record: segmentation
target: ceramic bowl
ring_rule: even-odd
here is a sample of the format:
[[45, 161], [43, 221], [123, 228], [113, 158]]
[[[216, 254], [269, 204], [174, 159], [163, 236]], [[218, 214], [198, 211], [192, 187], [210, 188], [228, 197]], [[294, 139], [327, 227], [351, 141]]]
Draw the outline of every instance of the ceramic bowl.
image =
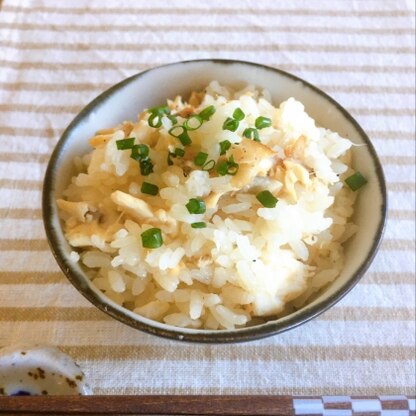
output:
[[[97, 307], [114, 318], [126, 324], [149, 333], [177, 340], [214, 343], [247, 341], [280, 333], [304, 323], [320, 314], [332, 306], [351, 290], [368, 268], [375, 255], [381, 240], [386, 218], [386, 187], [381, 165], [368, 136], [350, 114], [339, 104], [319, 89], [299, 78], [280, 70], [248, 62], [221, 60], [198, 60], [175, 63], [155, 68], [130, 77], [104, 92], [84, 108], [64, 132], [51, 157], [46, 173], [43, 191], [43, 218], [51, 249], [59, 265], [67, 277], [82, 294]], [[64, 236], [58, 215], [56, 200], [67, 186], [73, 173], [73, 158], [89, 151], [88, 139], [99, 129], [113, 126], [124, 120], [134, 120], [143, 109], [158, 105], [179, 94], [187, 98], [192, 90], [200, 90], [212, 80], [217, 80], [222, 84], [238, 87], [249, 83], [269, 90], [275, 106], [292, 96], [303, 103], [307, 111], [319, 125], [330, 129], [362, 146], [353, 148], [354, 166], [368, 179], [368, 183], [360, 192], [353, 220], [359, 226], [359, 230], [346, 246], [346, 263], [341, 275], [314, 300], [299, 310], [285, 317], [270, 320], [263, 324], [240, 329], [215, 331], [178, 328], [147, 319], [117, 305], [92, 285], [80, 265], [69, 260], [71, 249]]]

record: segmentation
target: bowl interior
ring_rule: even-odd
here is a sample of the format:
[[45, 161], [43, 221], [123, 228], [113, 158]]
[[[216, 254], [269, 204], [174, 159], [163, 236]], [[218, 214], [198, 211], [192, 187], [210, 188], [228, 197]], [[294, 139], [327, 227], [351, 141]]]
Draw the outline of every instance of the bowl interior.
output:
[[[237, 341], [258, 338], [291, 328], [315, 316], [332, 305], [353, 287], [370, 264], [381, 238], [386, 215], [386, 191], [382, 170], [373, 147], [365, 133], [350, 115], [332, 99], [311, 85], [287, 73], [259, 65], [233, 61], [202, 60], [178, 63], [156, 68], [134, 76], [109, 89], [93, 101], [77, 116], [64, 133], [51, 158], [45, 178], [43, 201], [44, 221], [52, 251], [60, 266], [71, 281], [88, 299], [114, 317], [130, 325], [158, 335], [185, 340], [210, 342]], [[69, 260], [71, 249], [65, 240], [59, 220], [55, 201], [70, 182], [73, 171], [73, 158], [89, 151], [88, 139], [99, 129], [111, 127], [125, 120], [136, 120], [137, 114], [145, 108], [163, 104], [166, 100], [179, 94], [187, 98], [192, 91], [203, 89], [212, 79], [233, 87], [241, 87], [249, 83], [267, 89], [271, 94], [273, 103], [276, 107], [284, 100], [293, 97], [302, 102], [310, 116], [314, 118], [318, 125], [328, 128], [362, 146], [353, 147], [353, 165], [368, 179], [368, 183], [360, 192], [353, 219], [360, 231], [347, 243], [345, 267], [340, 276], [315, 300], [291, 315], [253, 327], [229, 331], [212, 331], [177, 328], [143, 318], [115, 304], [92, 286], [80, 267]]]

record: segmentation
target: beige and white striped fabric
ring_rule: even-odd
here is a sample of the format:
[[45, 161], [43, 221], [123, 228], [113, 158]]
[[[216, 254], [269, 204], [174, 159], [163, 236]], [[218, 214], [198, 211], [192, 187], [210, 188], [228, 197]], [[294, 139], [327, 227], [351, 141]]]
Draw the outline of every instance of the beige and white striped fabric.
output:
[[[232, 2], [183, 0], [114, 0], [102, 1], [2, 0], [0, 13], [0, 346], [21, 342], [40, 342], [59, 346], [79, 361], [96, 394], [135, 393], [268, 393], [306, 395], [335, 394], [414, 394], [415, 292], [415, 158], [414, 115], [415, 107], [414, 0], [241, 0]], [[322, 88], [352, 112], [371, 137], [383, 163], [389, 191], [389, 221], [381, 249], [369, 271], [355, 289], [334, 308], [311, 322], [281, 335], [248, 344], [215, 346], [178, 344], [144, 334], [114, 321], [88, 303], [66, 280], [49, 252], [41, 220], [41, 187], [47, 160], [62, 131], [80, 109], [105, 88], [143, 69], [174, 61], [211, 57], [250, 60], [287, 70]]]

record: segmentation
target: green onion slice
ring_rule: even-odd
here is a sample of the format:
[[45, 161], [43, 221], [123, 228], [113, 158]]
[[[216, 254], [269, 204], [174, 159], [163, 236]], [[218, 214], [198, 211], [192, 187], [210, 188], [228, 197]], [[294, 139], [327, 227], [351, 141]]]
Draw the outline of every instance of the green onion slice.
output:
[[260, 142], [258, 130], [254, 128], [246, 128], [243, 133], [243, 136], [249, 139]]
[[245, 115], [241, 108], [236, 108], [233, 113], [233, 119], [238, 121], [242, 121], [244, 119]]
[[117, 139], [116, 144], [118, 150], [122, 150], [131, 149], [134, 145], [135, 138], [127, 138], [125, 139], [118, 140]]
[[220, 176], [225, 176], [227, 173], [228, 164], [227, 161], [223, 161], [219, 163], [218, 162], [216, 170]]
[[208, 225], [204, 222], [194, 222], [196, 223], [192, 223], [191, 226], [192, 228], [197, 229], [206, 228], [207, 226]]
[[150, 114], [150, 116], [148, 120], [148, 124], [149, 126], [154, 128], [158, 128], [162, 126], [162, 120], [163, 116], [167, 116], [172, 122], [174, 124], [177, 122], [176, 117], [170, 115], [170, 109], [166, 106], [156, 106], [158, 107], [153, 107], [147, 110]]
[[148, 121], [148, 125], [153, 128], [158, 128], [162, 126], [162, 114], [152, 113], [149, 118]]
[[184, 126], [173, 126], [168, 132], [170, 135], [176, 138], [177, 138], [182, 134], [186, 132], [186, 130]]
[[217, 164], [217, 171], [220, 176], [230, 175], [233, 176], [238, 172], [239, 168], [239, 164], [235, 162], [233, 156], [232, 156], [228, 159], [230, 160], [223, 161]]
[[203, 165], [202, 170], [205, 171], [209, 171], [213, 170], [216, 164], [216, 162], [215, 161], [211, 159], [212, 160], [210, 160]]
[[198, 114], [200, 118], [204, 121], [209, 121], [212, 116], [215, 112], [216, 110], [214, 106], [212, 104], [204, 109]]
[[189, 136], [187, 132], [185, 130], [185, 132], [181, 134], [178, 138], [182, 144], [184, 146], [188, 146], [192, 144], [192, 141]]
[[231, 142], [229, 140], [225, 140], [219, 143], [220, 147], [220, 155], [224, 155], [226, 152], [231, 146]]
[[272, 126], [272, 122], [270, 118], [259, 116], [255, 121], [255, 126], [257, 129], [261, 129]]
[[156, 107], [149, 108], [147, 111], [152, 114], [157, 114], [161, 116], [164, 114], [170, 114], [170, 108], [169, 110], [168, 106], [154, 106]]
[[228, 174], [233, 176], [238, 172], [239, 168], [239, 164], [234, 161], [233, 155], [231, 155], [230, 159], [229, 157], [227, 173]]
[[179, 157], [183, 157], [185, 154], [185, 150], [181, 148], [175, 148], [174, 152], [175, 156]]
[[189, 136], [185, 127], [183, 126], [174, 126], [169, 130], [169, 134], [174, 137], [179, 139], [182, 144], [182, 145], [186, 146], [191, 145], [192, 141]]
[[168, 152], [168, 155], [167, 160], [168, 166], [172, 166], [173, 164], [172, 158], [176, 158], [176, 154], [171, 152]]
[[264, 207], [269, 208], [274, 208], [276, 205], [278, 201], [270, 191], [266, 190], [259, 192], [256, 196], [257, 199]]
[[204, 166], [205, 163], [208, 157], [208, 154], [203, 152], [199, 152], [196, 156], [194, 160], [195, 165], [198, 166]]
[[189, 200], [189, 201], [186, 205], [187, 211], [191, 214], [202, 214], [206, 212], [206, 208], [204, 200], [193, 198]]
[[153, 249], [161, 247], [163, 244], [163, 240], [161, 232], [162, 231], [158, 228], [151, 228], [141, 233], [142, 246], [145, 248]]
[[177, 117], [174, 115], [169, 114], [168, 116], [167, 114], [167, 118], [172, 122], [172, 125], [175, 125], [177, 122]]
[[190, 131], [197, 130], [203, 123], [203, 119], [198, 115], [192, 115], [184, 122], [183, 126], [184, 126], [186, 130]]
[[367, 183], [366, 179], [361, 173], [357, 171], [352, 175], [345, 179], [345, 183], [349, 186], [351, 190], [355, 191], [359, 189]]
[[229, 117], [224, 121], [223, 126], [223, 130], [228, 130], [234, 132], [236, 131], [239, 125], [239, 121]]
[[183, 157], [185, 154], [185, 150], [181, 148], [176, 148], [175, 147], [174, 152], [168, 152], [167, 162], [169, 166], [173, 165], [173, 160], [171, 159], [178, 157]]
[[141, 192], [145, 194], [153, 195], [157, 195], [159, 191], [159, 187], [158, 186], [144, 181], [141, 187]]
[[149, 148], [147, 145], [143, 144], [138, 144], [140, 145], [134, 145], [131, 150], [131, 154], [130, 157], [138, 161], [142, 160], [147, 158], [149, 154]]
[[153, 172], [153, 165], [152, 161], [148, 158], [147, 158], [140, 161], [140, 167], [141, 175], [143, 176], [147, 176], [151, 173]]
[[140, 163], [140, 169], [142, 176], [146, 176], [153, 172], [153, 164], [149, 157], [148, 158], [149, 152], [149, 148], [147, 145], [143, 144], [138, 144], [140, 145], [134, 145], [132, 148], [130, 157]]

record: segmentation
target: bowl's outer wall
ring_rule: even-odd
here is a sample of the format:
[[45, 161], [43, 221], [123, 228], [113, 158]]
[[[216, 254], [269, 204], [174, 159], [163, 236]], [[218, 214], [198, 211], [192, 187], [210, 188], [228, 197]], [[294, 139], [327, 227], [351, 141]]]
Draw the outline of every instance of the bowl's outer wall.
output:
[[[381, 240], [386, 220], [387, 196], [383, 172], [373, 146], [364, 131], [346, 110], [324, 93], [310, 84], [286, 72], [249, 62], [218, 60], [199, 60], [181, 62], [156, 68], [134, 75], [106, 91], [85, 107], [64, 132], [52, 155], [46, 171], [43, 192], [43, 215], [46, 232], [53, 255], [68, 278], [80, 292], [96, 306], [113, 317], [131, 326], [159, 336], [187, 341], [202, 342], [237, 342], [257, 339], [279, 333], [302, 324], [326, 310], [342, 298], [359, 280], [371, 263]], [[63, 234], [55, 202], [69, 183], [73, 172], [73, 158], [89, 151], [88, 140], [99, 129], [113, 126], [124, 120], [135, 120], [138, 113], [149, 107], [165, 103], [167, 99], [179, 94], [186, 98], [193, 90], [202, 90], [211, 80], [217, 80], [222, 84], [238, 87], [250, 84], [267, 89], [271, 94], [275, 106], [292, 96], [303, 103], [307, 112], [322, 126], [337, 132], [357, 144], [365, 145], [354, 149], [354, 165], [368, 178], [368, 184], [360, 191], [354, 219], [360, 228], [357, 234], [348, 244], [346, 250], [346, 265], [340, 277], [314, 301], [291, 315], [257, 326], [230, 331], [215, 331], [184, 329], [162, 324], [137, 315], [117, 305], [92, 286], [79, 264], [72, 263], [69, 258], [71, 250]]]

